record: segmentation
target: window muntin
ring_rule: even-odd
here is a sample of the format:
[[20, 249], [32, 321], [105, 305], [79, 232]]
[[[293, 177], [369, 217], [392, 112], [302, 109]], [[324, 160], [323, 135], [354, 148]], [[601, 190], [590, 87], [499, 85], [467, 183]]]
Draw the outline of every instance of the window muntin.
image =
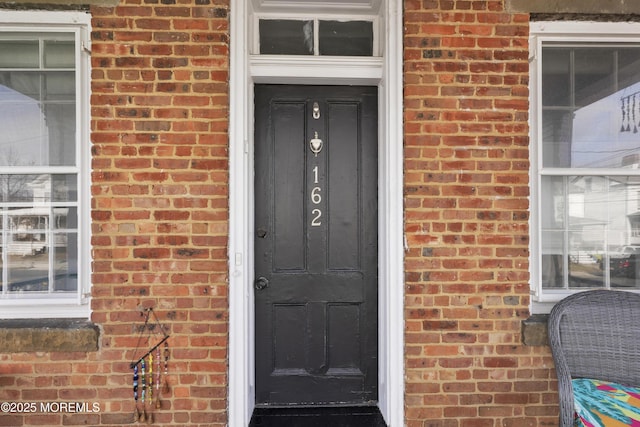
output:
[[[75, 12], [46, 13], [28, 12], [0, 12], [0, 126], [3, 130], [0, 134], [0, 317], [87, 317], [88, 307], [85, 297], [89, 288], [88, 203], [89, 162], [88, 157], [88, 77], [89, 63], [87, 54], [89, 15]], [[18, 14], [20, 23], [34, 17], [34, 25], [14, 25]], [[52, 19], [52, 26], [42, 23]]]
[[[609, 24], [546, 23], [538, 25], [532, 23], [532, 118], [532, 211], [532, 256], [534, 300], [541, 302], [558, 300], [568, 293], [588, 288], [640, 289], [640, 140], [634, 126], [640, 127], [640, 39], [635, 38], [639, 25], [624, 35], [594, 37], [595, 29]], [[581, 34], [573, 32], [578, 29], [590, 29]]]

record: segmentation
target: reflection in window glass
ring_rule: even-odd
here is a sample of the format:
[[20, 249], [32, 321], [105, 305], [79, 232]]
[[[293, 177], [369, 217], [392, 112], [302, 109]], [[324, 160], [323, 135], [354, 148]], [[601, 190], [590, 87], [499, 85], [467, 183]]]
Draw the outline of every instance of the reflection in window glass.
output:
[[[640, 263], [636, 263], [636, 257], [640, 255], [640, 177], [632, 175], [640, 165], [640, 46], [627, 44], [565, 45], [543, 44], [542, 67], [542, 106], [540, 142], [543, 168], [540, 179], [541, 275], [542, 289], [574, 289], [600, 287], [613, 288], [640, 288]], [[628, 175], [608, 174], [603, 168], [629, 171]], [[588, 174], [571, 172], [577, 168], [588, 170]]]
[[542, 101], [544, 106], [568, 106], [570, 101], [570, 50], [566, 48], [545, 48], [543, 51], [542, 72], [544, 89], [542, 93]]
[[8, 291], [15, 293], [77, 291], [77, 270], [78, 248], [77, 229], [78, 221], [76, 207], [60, 207], [26, 206], [2, 211], [2, 218], [7, 227], [2, 231], [3, 243], [3, 251], [6, 255]]
[[43, 60], [45, 68], [74, 68], [75, 61], [74, 40], [46, 40], [44, 43], [44, 55]]
[[34, 204], [40, 204], [52, 202], [77, 201], [77, 180], [75, 175], [71, 174], [40, 174], [34, 175], [12, 174], [2, 174], [0, 177], [0, 202]]
[[259, 24], [260, 54], [306, 55], [314, 55], [314, 36], [313, 21], [299, 20], [272, 20], [260, 19]]
[[37, 68], [39, 65], [39, 47], [38, 40], [29, 40], [21, 41], [17, 40], [13, 41], [0, 41], [0, 68]]
[[12, 293], [39, 292], [47, 292], [49, 289], [49, 260], [46, 253], [42, 253], [30, 252], [29, 244], [25, 242], [22, 252], [25, 254], [15, 252], [8, 256], [8, 291]]
[[[0, 33], [0, 144], [0, 219], [2, 226], [0, 230], [0, 295], [43, 294], [78, 292], [78, 175], [74, 173], [56, 173], [57, 166], [76, 166], [77, 129], [76, 120], [76, 48], [73, 33]], [[31, 167], [38, 168], [38, 173], [25, 174], [24, 170]], [[41, 173], [47, 167], [47, 173]]]
[[[24, 33], [20, 37], [34, 39], [24, 41], [16, 40], [0, 40], [0, 129], [0, 166], [75, 166], [76, 104], [75, 46], [73, 33], [49, 35], [33, 33]], [[18, 71], [14, 68], [25, 68]]]
[[78, 250], [77, 233], [53, 233], [54, 247], [54, 254], [53, 259], [55, 260], [54, 273], [54, 279], [53, 291], [76, 291], [78, 283], [77, 281], [78, 273], [77, 268]]
[[542, 242], [541, 275], [544, 288], [574, 288], [593, 287], [640, 288], [640, 263], [636, 263], [636, 256], [640, 255], [640, 211], [638, 207], [638, 196], [640, 192], [640, 181], [639, 177], [614, 176], [544, 176], [542, 180], [541, 205]]
[[348, 21], [344, 22], [336, 21], [319, 21], [319, 51], [320, 55], [352, 56], [373, 56], [373, 23], [370, 21]]
[[542, 63], [542, 91], [543, 113], [542, 122], [543, 166], [567, 168], [611, 168], [626, 167], [640, 163], [640, 146], [637, 134], [640, 123], [640, 46], [621, 45], [575, 46], [548, 45], [543, 48]]

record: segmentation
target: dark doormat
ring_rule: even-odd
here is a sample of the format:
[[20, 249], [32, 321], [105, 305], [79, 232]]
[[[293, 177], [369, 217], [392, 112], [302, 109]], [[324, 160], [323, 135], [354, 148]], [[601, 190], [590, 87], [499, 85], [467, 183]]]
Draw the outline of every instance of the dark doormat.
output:
[[255, 408], [249, 427], [387, 427], [381, 414], [377, 407], [320, 407], [316, 408]]

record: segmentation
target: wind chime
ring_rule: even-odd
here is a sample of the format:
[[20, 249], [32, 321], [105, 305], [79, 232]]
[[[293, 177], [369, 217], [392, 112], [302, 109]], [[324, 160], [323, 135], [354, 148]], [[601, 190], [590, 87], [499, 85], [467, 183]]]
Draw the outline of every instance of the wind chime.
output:
[[[147, 331], [147, 343], [151, 338], [151, 334], [154, 330], [161, 340], [154, 345], [141, 357], [131, 362], [130, 366], [133, 371], [133, 389], [134, 407], [133, 422], [153, 423], [154, 409], [161, 409], [161, 395], [167, 396], [170, 391], [168, 380], [169, 347], [168, 340], [169, 336], [165, 333], [152, 308], [148, 308], [143, 311], [146, 312], [145, 322], [140, 331], [134, 354], [134, 358], [138, 351], [145, 331]], [[150, 316], [153, 316], [155, 323], [149, 323]], [[164, 360], [164, 366], [161, 365]]]
[[620, 132], [631, 132], [633, 127], [633, 133], [638, 133], [638, 126], [640, 126], [640, 92], [636, 92], [632, 94], [621, 98], [621, 106], [622, 120]]

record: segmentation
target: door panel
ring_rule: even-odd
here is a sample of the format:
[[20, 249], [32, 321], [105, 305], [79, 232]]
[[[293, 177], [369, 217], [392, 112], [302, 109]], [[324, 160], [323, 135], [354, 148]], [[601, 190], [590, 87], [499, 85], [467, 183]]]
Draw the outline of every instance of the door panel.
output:
[[291, 177], [300, 177], [304, 175], [305, 157], [305, 152], [299, 149], [300, 143], [305, 139], [305, 102], [294, 103], [276, 102], [273, 106], [272, 116], [273, 120], [273, 136], [277, 138], [278, 143], [269, 148], [273, 151], [272, 157], [274, 181], [273, 185], [274, 199], [277, 203], [270, 201], [273, 211], [272, 217], [274, 222], [271, 236], [274, 244], [272, 269], [279, 272], [298, 270], [302, 272], [305, 268], [305, 241], [303, 208], [304, 204], [304, 189], [305, 183], [303, 179], [291, 179]]
[[359, 108], [357, 102], [347, 104], [329, 104], [329, 138], [331, 145], [327, 147], [329, 162], [332, 166], [331, 172], [328, 176], [328, 202], [331, 207], [331, 215], [327, 218], [329, 235], [328, 266], [329, 270], [350, 270], [357, 271], [360, 267], [360, 243], [358, 236], [360, 229], [359, 219], [363, 216], [361, 200], [353, 198], [359, 193], [359, 169], [354, 166], [359, 164], [361, 148], [358, 139], [358, 128], [352, 125], [358, 123]]
[[[258, 405], [312, 405], [369, 403], [377, 400], [377, 89], [369, 87], [337, 87], [260, 85], [255, 88], [256, 117], [255, 132], [255, 250], [256, 278], [269, 285], [255, 291], [256, 329], [256, 401]], [[314, 117], [314, 105], [319, 111], [319, 116]]]

